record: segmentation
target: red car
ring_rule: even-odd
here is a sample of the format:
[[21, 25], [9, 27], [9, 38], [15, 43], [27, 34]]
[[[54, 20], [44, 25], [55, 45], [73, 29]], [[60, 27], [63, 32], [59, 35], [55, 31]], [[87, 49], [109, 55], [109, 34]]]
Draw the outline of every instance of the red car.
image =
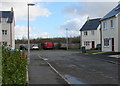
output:
[[53, 49], [53, 43], [51, 42], [45, 42], [44, 47], [46, 49]]

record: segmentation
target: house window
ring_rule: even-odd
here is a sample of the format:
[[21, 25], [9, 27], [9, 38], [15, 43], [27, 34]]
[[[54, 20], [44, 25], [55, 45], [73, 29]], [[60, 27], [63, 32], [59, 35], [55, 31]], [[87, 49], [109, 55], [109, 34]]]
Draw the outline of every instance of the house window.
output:
[[7, 35], [7, 30], [2, 30], [2, 34], [4, 35]]
[[3, 42], [3, 45], [7, 45], [7, 42]]
[[106, 38], [104, 40], [104, 46], [109, 46], [109, 40], [110, 39]]
[[107, 22], [103, 22], [103, 28], [106, 29], [107, 29]]
[[87, 31], [84, 31], [84, 35], [88, 36], [86, 35], [88, 35]]
[[84, 41], [84, 46], [89, 46], [90, 44], [90, 42], [88, 41]]
[[110, 20], [110, 27], [113, 28], [114, 27], [113, 20]]
[[96, 33], [93, 31], [91, 31], [91, 34], [94, 35]]
[[0, 18], [0, 22], [3, 23], [7, 23], [8, 19], [9, 18]]

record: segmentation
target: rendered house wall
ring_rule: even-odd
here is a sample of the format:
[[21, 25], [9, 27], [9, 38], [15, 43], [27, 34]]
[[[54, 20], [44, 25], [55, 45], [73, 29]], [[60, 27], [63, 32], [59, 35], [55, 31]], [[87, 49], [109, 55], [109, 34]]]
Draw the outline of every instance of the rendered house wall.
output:
[[118, 52], [120, 52], [120, 14], [118, 14]]
[[[112, 38], [114, 38], [114, 51], [117, 52], [118, 52], [118, 21], [117, 17], [114, 17], [104, 20], [101, 22], [102, 26], [102, 51], [112, 51]], [[104, 46], [104, 39], [107, 38], [109, 39], [109, 46]], [[113, 20], [114, 22], [114, 28], [111, 28], [110, 25], [110, 20]], [[107, 27], [105, 30], [103, 27], [103, 22], [107, 22]]]
[[[87, 30], [88, 34], [87, 37], [85, 34], [84, 36], [84, 31], [81, 31], [81, 41], [82, 39], [81, 44], [81, 45], [86, 47], [86, 49], [91, 49], [92, 47], [92, 41], [95, 41], [95, 47], [96, 49], [96, 45], [101, 43], [100, 36], [101, 38], [100, 33], [100, 25], [97, 30], [94, 30], [94, 35], [91, 34], [91, 31], [93, 30]], [[84, 43], [85, 41], [89, 41], [89, 43], [90, 41], [89, 46], [85, 46]]]
[[[0, 23], [0, 41], [2, 46], [3, 42], [7, 42], [8, 47], [9, 45], [13, 48], [15, 48], [15, 40], [14, 27], [14, 22], [10, 23]], [[7, 30], [7, 35], [3, 35], [2, 32], [2, 30]]]

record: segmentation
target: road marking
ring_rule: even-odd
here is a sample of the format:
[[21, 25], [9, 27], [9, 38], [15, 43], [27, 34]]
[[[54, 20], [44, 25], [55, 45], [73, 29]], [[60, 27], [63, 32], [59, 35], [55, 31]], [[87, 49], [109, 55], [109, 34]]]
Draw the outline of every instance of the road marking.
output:
[[26, 85], [29, 86], [29, 78], [28, 67], [26, 67], [26, 72], [27, 70], [26, 75], [26, 80], [28, 84]]
[[45, 58], [42, 58], [38, 53], [38, 57], [43, 60], [49, 65], [51, 69], [53, 69], [64, 81], [65, 79], [65, 83], [66, 81], [70, 86], [74, 86], [72, 85], [71, 84], [67, 79], [62, 76], [63, 75], [59, 73], [49, 62], [47, 62], [48, 61], [43, 59]]

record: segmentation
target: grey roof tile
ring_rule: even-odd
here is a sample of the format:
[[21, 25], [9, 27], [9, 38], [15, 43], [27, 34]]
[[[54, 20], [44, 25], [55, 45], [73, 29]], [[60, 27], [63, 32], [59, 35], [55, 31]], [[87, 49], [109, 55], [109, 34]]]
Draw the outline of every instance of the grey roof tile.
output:
[[120, 4], [118, 5], [111, 11], [102, 18], [101, 21], [115, 16], [116, 15], [120, 12]]
[[97, 29], [100, 24], [100, 19], [102, 18], [99, 18], [95, 19], [91, 19], [87, 21], [86, 22], [80, 30], [80, 31], [91, 30], [97, 30]]
[[12, 23], [13, 19], [14, 13], [10, 11], [0, 11], [0, 17], [3, 18], [8, 18], [7, 24], [8, 23]]

